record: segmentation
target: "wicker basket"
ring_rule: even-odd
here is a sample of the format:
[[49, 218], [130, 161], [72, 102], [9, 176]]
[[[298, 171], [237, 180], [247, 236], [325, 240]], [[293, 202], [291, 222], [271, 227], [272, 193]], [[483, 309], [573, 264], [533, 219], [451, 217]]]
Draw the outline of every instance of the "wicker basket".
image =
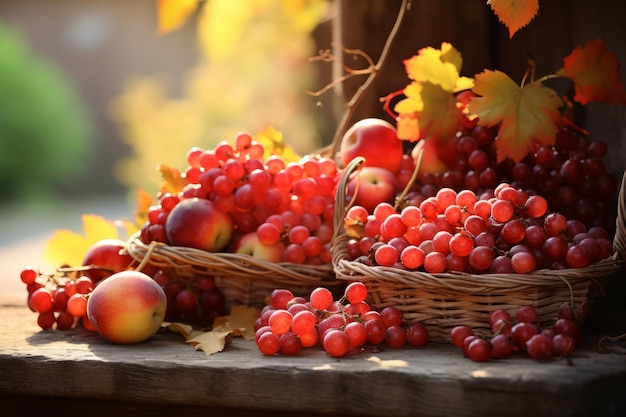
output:
[[263, 305], [272, 291], [277, 288], [287, 288], [297, 296], [308, 296], [313, 289], [321, 285], [330, 288], [343, 286], [344, 282], [335, 280], [332, 265], [308, 265], [283, 262], [275, 263], [259, 260], [249, 255], [230, 253], [212, 253], [193, 248], [173, 246], [155, 242], [146, 245], [136, 232], [128, 241], [126, 247], [127, 252], [139, 263], [144, 261], [156, 267], [174, 271], [177, 275], [191, 277], [198, 273], [213, 276], [217, 287], [223, 292], [228, 306], [236, 304], [255, 305]]
[[[148, 256], [147, 263], [160, 268], [172, 270], [178, 275], [191, 277], [197, 274], [213, 275], [217, 287], [224, 293], [227, 307], [238, 304], [262, 306], [273, 290], [279, 288], [289, 289], [297, 296], [308, 297], [313, 289], [320, 286], [326, 287], [338, 294], [346, 285], [345, 281], [336, 280], [332, 264], [316, 265], [309, 265], [284, 262], [275, 263], [259, 260], [249, 255], [230, 253], [213, 253], [193, 248], [173, 246], [155, 242], [145, 244], [137, 233], [129, 238], [126, 247], [127, 252], [140, 264]], [[331, 144], [310, 154], [331, 157], [336, 151], [336, 144]]]
[[479, 335], [488, 336], [490, 332], [489, 313], [500, 308], [515, 312], [520, 306], [531, 305], [538, 310], [540, 325], [552, 325], [563, 302], [568, 302], [577, 307], [585, 306], [592, 295], [603, 287], [603, 280], [617, 271], [622, 267], [626, 253], [626, 206], [625, 175], [619, 195], [617, 230], [614, 240], [615, 255], [585, 268], [564, 270], [538, 270], [529, 274], [508, 274], [430, 273], [378, 266], [369, 266], [359, 262], [349, 260], [347, 249], [348, 236], [343, 226], [346, 189], [349, 176], [363, 160], [354, 160], [345, 170], [338, 187], [335, 211], [335, 234], [332, 251], [334, 269], [337, 279], [347, 281], [363, 281], [370, 292], [370, 302], [374, 308], [381, 309], [388, 306], [394, 306], [401, 310], [407, 323], [420, 322], [426, 326], [431, 340], [450, 344], [450, 330], [456, 325], [470, 325]]

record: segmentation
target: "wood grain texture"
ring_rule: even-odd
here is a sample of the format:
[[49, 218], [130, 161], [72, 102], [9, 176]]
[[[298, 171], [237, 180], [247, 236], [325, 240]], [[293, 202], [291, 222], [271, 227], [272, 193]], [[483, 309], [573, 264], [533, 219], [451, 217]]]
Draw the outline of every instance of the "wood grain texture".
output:
[[[599, 37], [606, 39], [608, 49], [614, 52], [622, 64], [622, 83], [626, 85], [626, 27], [623, 22], [626, 15], [626, 3], [622, 0], [605, 0], [598, 2], [583, 0], [554, 0], [541, 3], [538, 14], [528, 25], [509, 38], [508, 30], [498, 20], [484, 1], [474, 0], [460, 1], [450, 0], [413, 0], [400, 30], [397, 41], [390, 50], [387, 64], [381, 69], [378, 78], [364, 96], [349, 125], [364, 117], [378, 117], [393, 121], [383, 110], [379, 99], [406, 86], [409, 82], [402, 61], [414, 55], [420, 48], [428, 46], [439, 48], [443, 41], [452, 43], [463, 55], [462, 75], [473, 76], [485, 69], [500, 69], [517, 81], [522, 79], [529, 57], [535, 60], [537, 77], [553, 73], [563, 66], [563, 60], [576, 46]], [[344, 0], [340, 2], [339, 15], [341, 22], [333, 38], [346, 47], [363, 50], [374, 59], [378, 59], [401, 4], [400, 0]], [[626, 107], [591, 103], [578, 110], [577, 123], [589, 131], [591, 140], [605, 140], [611, 150], [605, 159], [606, 168], [620, 179], [626, 166]], [[364, 81], [364, 77], [356, 77], [342, 84], [345, 100], [349, 101]], [[564, 95], [573, 89], [571, 83], [565, 80], [552, 80], [548, 85]], [[350, 56], [344, 56], [347, 66], [357, 65]]]
[[171, 333], [159, 334], [146, 343], [126, 346], [111, 345], [85, 330], [57, 331], [38, 331], [35, 322], [35, 315], [23, 306], [3, 305], [0, 309], [0, 400], [7, 410], [37, 409], [43, 403], [48, 411], [75, 403], [85, 412], [93, 405], [93, 412], [141, 409], [164, 412], [179, 409], [181, 413], [229, 411], [235, 415], [272, 410], [273, 415], [295, 411], [300, 415], [379, 415], [462, 416], [491, 415], [502, 412], [508, 415], [565, 416], [578, 415], [617, 416], [626, 410], [626, 401], [622, 392], [626, 382], [626, 361], [621, 355], [595, 353], [592, 347], [581, 348], [571, 362], [554, 360], [548, 363], [539, 363], [523, 356], [481, 364], [465, 359], [453, 346], [431, 343], [422, 348], [388, 349], [378, 352], [370, 351], [335, 360], [316, 348], [305, 350], [298, 357], [262, 356], [253, 343], [238, 338], [222, 352], [209, 356], [185, 344], [179, 335]]

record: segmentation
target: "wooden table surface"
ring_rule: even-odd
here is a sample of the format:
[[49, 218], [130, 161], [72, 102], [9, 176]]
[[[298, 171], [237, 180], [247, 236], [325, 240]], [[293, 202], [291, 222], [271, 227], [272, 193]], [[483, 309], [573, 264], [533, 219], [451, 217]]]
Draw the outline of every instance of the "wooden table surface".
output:
[[[297, 357], [263, 356], [252, 342], [237, 338], [222, 352], [210, 356], [184, 343], [180, 335], [170, 332], [158, 334], [148, 342], [127, 346], [110, 345], [95, 334], [79, 329], [64, 331], [40, 331], [35, 323], [36, 317], [23, 303], [0, 299], [0, 414], [4, 416], [37, 413], [44, 415], [109, 415], [116, 413], [139, 415], [229, 415], [233, 416], [274, 415], [449, 416], [626, 416], [626, 356], [614, 353], [597, 353], [596, 348], [597, 336], [587, 336], [585, 345], [577, 349], [574, 358], [541, 363], [524, 356], [477, 364], [467, 359], [454, 346], [431, 343], [421, 348], [386, 349], [379, 352], [370, 351], [338, 359], [332, 358], [319, 349], [306, 349]], [[611, 328], [613, 334], [624, 329], [626, 316], [612, 311], [608, 314], [620, 324]]]

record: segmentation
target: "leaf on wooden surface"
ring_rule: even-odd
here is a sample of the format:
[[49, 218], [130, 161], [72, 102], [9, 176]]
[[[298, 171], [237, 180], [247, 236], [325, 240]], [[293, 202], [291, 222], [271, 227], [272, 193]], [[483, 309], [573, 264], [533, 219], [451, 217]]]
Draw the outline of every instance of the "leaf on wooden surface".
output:
[[259, 309], [243, 305], [231, 307], [229, 316], [225, 316], [217, 317], [214, 321], [214, 327], [220, 327], [224, 329], [229, 329], [235, 331], [241, 332], [242, 328], [244, 331], [240, 334], [247, 340], [254, 340], [254, 325], [260, 314]]
[[158, 0], [157, 5], [158, 27], [158, 34], [165, 34], [173, 31], [181, 27], [196, 10], [200, 0]]
[[602, 39], [596, 39], [588, 42], [584, 46], [578, 45], [564, 60], [564, 67], [557, 71], [557, 75], [569, 78], [573, 81], [575, 89], [574, 100], [584, 105], [591, 101], [614, 104], [626, 104], [626, 93], [620, 77], [621, 65], [616, 55], [611, 51], [607, 50], [606, 42]]
[[195, 330], [192, 326], [181, 323], [163, 323], [162, 326], [170, 330], [181, 334], [189, 345], [194, 346], [196, 350], [202, 350], [208, 355], [222, 351], [226, 345], [231, 342], [232, 337], [242, 337], [247, 340], [254, 340], [254, 323], [260, 314], [260, 310], [256, 308], [247, 306], [232, 306], [229, 316], [222, 316], [215, 318], [213, 326], [210, 331], [205, 331]]
[[509, 32], [509, 37], [512, 38], [517, 31], [527, 25], [537, 15], [539, 7], [539, 0], [487, 0], [489, 5], [499, 19], [507, 28]]
[[226, 344], [230, 343], [230, 336], [233, 330], [214, 329], [208, 332], [204, 332], [186, 340], [186, 342], [192, 346], [197, 350], [202, 350], [208, 355], [223, 351]]
[[398, 114], [397, 123], [398, 137], [403, 140], [414, 141], [431, 137], [444, 142], [453, 138], [459, 126], [459, 120], [454, 93], [468, 89], [473, 86], [473, 79], [460, 76], [462, 61], [461, 54], [449, 43], [443, 42], [440, 49], [429, 47], [423, 48], [414, 56], [404, 61], [405, 68], [408, 76], [413, 81], [403, 91], [406, 98], [398, 102], [393, 110]]
[[106, 219], [98, 215], [88, 214], [81, 215], [83, 230], [83, 234], [65, 229], [56, 230], [47, 242], [43, 257], [45, 261], [53, 265], [65, 265], [76, 266], [81, 265], [85, 254], [91, 245], [103, 239], [116, 239], [120, 238], [119, 229], [115, 222]]
[[164, 181], [161, 187], [161, 192], [164, 193], [170, 192], [168, 193], [176, 194], [181, 191], [188, 183], [179, 170], [173, 167], [163, 164], [159, 164], [159, 170], [161, 174]]
[[558, 128], [558, 123], [562, 123], [562, 117], [559, 109], [563, 103], [561, 99], [553, 89], [543, 86], [539, 81], [520, 86], [501, 71], [486, 70], [476, 76], [475, 85], [473, 90], [478, 96], [471, 100], [468, 107], [470, 112], [478, 116], [480, 125], [493, 126], [501, 123], [496, 143], [497, 159], [499, 163], [508, 157], [517, 163], [533, 149], [535, 144], [553, 145]]
[[198, 331], [194, 331], [193, 327], [187, 324], [175, 322], [163, 322], [161, 326], [162, 327], [174, 332], [180, 333], [186, 340], [193, 337], [198, 333], [203, 333]]
[[264, 158], [267, 158], [272, 155], [281, 156], [286, 163], [293, 162], [298, 162], [301, 158], [290, 145], [284, 142], [282, 132], [279, 131], [272, 127], [266, 127], [260, 131], [254, 136], [254, 140], [260, 143], [264, 148]]

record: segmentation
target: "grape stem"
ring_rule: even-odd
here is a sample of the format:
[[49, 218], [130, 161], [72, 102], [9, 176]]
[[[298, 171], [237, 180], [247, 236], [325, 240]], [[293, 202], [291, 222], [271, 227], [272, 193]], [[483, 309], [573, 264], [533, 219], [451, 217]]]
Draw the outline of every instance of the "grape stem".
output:
[[423, 157], [424, 152], [423, 145], [424, 141], [420, 141], [416, 146], [418, 149], [418, 154], [416, 159], [416, 163], [411, 177], [409, 181], [400, 195], [396, 200], [396, 202], [393, 209], [397, 212], [404, 199], [409, 192], [416, 180], [420, 169]]

